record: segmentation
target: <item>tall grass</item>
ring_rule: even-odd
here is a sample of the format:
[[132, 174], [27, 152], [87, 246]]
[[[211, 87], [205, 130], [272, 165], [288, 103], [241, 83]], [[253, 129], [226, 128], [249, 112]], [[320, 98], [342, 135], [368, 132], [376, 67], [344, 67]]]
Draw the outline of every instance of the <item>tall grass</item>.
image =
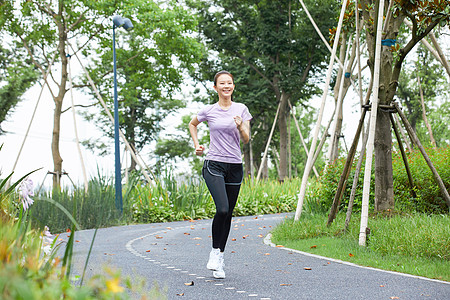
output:
[[[121, 214], [115, 205], [115, 191], [112, 179], [100, 175], [90, 180], [87, 193], [82, 186], [73, 189], [54, 192], [44, 191], [35, 197], [36, 202], [30, 211], [34, 227], [39, 228], [47, 226], [55, 232], [62, 232], [71, 227], [72, 221], [67, 213], [62, 213], [63, 209], [71, 214], [81, 229], [104, 227], [123, 224], [165, 222], [181, 220], [212, 218], [215, 213], [214, 203], [204, 181], [198, 178], [190, 178], [181, 182], [173, 174], [170, 170], [165, 170], [158, 175], [155, 181], [151, 184], [144, 183], [138, 173], [130, 176], [128, 183], [123, 185], [123, 213]], [[286, 180], [282, 185], [275, 180], [255, 182], [250, 180], [244, 180], [234, 214], [236, 216], [289, 212], [295, 210], [296, 200], [296, 195], [300, 185], [300, 179]], [[55, 202], [59, 207], [55, 206]]]

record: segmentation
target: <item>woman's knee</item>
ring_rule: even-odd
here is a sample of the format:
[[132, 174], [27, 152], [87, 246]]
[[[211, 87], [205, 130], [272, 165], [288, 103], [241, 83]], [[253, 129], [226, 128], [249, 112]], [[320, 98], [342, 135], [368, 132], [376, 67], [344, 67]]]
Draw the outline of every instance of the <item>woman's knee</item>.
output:
[[229, 215], [229, 211], [228, 207], [222, 206], [217, 206], [216, 209], [216, 215], [221, 216], [219, 217], [225, 218]]

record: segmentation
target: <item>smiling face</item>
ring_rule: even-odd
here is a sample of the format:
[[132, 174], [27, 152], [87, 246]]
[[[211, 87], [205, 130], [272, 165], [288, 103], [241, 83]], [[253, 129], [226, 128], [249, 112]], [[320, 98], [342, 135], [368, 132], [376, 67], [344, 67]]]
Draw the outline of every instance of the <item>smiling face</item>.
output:
[[232, 76], [228, 74], [220, 74], [216, 79], [216, 80], [214, 88], [217, 92], [220, 98], [226, 99], [231, 98], [231, 96], [234, 90], [234, 84]]

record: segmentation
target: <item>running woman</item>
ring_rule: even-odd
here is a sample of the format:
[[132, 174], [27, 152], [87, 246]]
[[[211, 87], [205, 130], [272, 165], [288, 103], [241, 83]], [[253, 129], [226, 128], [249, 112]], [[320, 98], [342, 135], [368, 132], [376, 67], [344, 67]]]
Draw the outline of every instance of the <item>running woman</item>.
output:
[[210, 146], [203, 165], [202, 172], [203, 177], [215, 203], [216, 211], [212, 224], [212, 248], [207, 265], [208, 269], [213, 270], [214, 278], [225, 278], [224, 265], [224, 251], [230, 230], [233, 210], [236, 204], [243, 176], [242, 159], [240, 145], [240, 140], [248, 144], [250, 137], [250, 121], [252, 117], [247, 107], [243, 104], [232, 101], [232, 96], [235, 86], [232, 74], [226, 71], [219, 71], [214, 78], [214, 88], [218, 95], [219, 100], [214, 104], [205, 106], [189, 123], [189, 128], [194, 144], [196, 155], [202, 156], [205, 150], [204, 146], [199, 144], [197, 132], [197, 127], [201, 122], [207, 121], [210, 132]]

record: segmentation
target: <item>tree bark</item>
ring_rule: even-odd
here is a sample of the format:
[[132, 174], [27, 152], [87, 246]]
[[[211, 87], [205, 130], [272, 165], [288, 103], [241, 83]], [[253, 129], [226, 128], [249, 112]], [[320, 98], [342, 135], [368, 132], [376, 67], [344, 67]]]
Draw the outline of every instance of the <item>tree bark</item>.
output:
[[287, 122], [287, 116], [289, 112], [288, 103], [289, 97], [290, 96], [283, 92], [282, 91], [280, 99], [280, 109], [278, 123], [279, 130], [280, 136], [280, 148], [279, 153], [280, 157], [279, 164], [279, 181], [282, 183], [287, 176], [287, 169], [288, 165], [287, 152], [288, 137]]
[[[66, 92], [66, 86], [68, 78], [68, 60], [65, 49], [67, 38], [67, 34], [65, 28], [65, 24], [61, 22], [57, 22], [57, 24], [59, 39], [58, 50], [61, 62], [61, 78], [59, 84], [59, 90], [58, 95], [53, 98], [55, 105], [53, 119], [53, 125], [52, 144], [51, 144], [53, 163], [54, 163], [53, 188], [54, 190], [60, 188], [60, 182], [62, 171], [62, 164], [63, 160], [60, 153], [59, 143], [60, 139], [61, 123], [61, 117], [63, 100]], [[60, 11], [58, 15], [62, 15], [62, 11]]]

